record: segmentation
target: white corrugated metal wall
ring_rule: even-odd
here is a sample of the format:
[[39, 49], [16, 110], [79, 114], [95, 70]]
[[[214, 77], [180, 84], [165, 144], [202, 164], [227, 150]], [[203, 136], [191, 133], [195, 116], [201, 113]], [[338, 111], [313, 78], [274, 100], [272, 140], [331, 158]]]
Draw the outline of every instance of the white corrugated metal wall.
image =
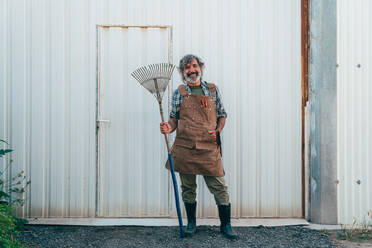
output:
[[[300, 1], [285, 0], [245, 1], [137, 1], [105, 0], [86, 1], [9, 0], [0, 2], [0, 66], [1, 91], [4, 98], [0, 116], [0, 136], [9, 140], [15, 150], [13, 156], [15, 170], [24, 169], [32, 181], [23, 212], [25, 216], [59, 217], [74, 216], [95, 216], [96, 204], [96, 123], [96, 24], [155, 25], [171, 25], [173, 30], [173, 62], [177, 63], [183, 54], [192, 53], [200, 55], [206, 62], [205, 79], [218, 85], [221, 90], [229, 117], [223, 135], [226, 178], [230, 187], [233, 217], [301, 217], [301, 38]], [[199, 179], [199, 216], [216, 216], [213, 198]], [[169, 214], [174, 216], [173, 199], [168, 199], [166, 210], [169, 203]], [[179, 77], [174, 73], [173, 89], [179, 84]], [[152, 167], [154, 171], [163, 170], [163, 164]], [[159, 119], [148, 121], [158, 126]], [[149, 97], [145, 91], [142, 97]], [[145, 133], [138, 133], [142, 139]], [[155, 176], [161, 181], [163, 176]]]
[[354, 216], [358, 222], [367, 216], [367, 212], [372, 210], [372, 171], [371, 167], [372, 159], [371, 155], [372, 143], [372, 84], [372, 2], [368, 0], [348, 1], [350, 0], [341, 0], [337, 1], [338, 11], [338, 37], [337, 41], [338, 51], [338, 124], [338, 170], [339, 186], [338, 190], [339, 206], [339, 223], [352, 223]]

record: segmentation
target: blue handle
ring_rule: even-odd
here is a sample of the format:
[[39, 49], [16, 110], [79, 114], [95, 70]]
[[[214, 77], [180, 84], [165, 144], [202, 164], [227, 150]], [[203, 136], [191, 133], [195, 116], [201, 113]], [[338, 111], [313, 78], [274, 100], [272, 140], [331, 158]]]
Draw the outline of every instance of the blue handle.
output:
[[172, 154], [168, 154], [169, 167], [170, 167], [173, 184], [175, 197], [176, 206], [179, 223], [180, 229], [180, 234], [181, 238], [184, 238], [184, 231], [182, 218], [180, 206], [179, 199], [177, 182], [174, 170], [173, 163]]

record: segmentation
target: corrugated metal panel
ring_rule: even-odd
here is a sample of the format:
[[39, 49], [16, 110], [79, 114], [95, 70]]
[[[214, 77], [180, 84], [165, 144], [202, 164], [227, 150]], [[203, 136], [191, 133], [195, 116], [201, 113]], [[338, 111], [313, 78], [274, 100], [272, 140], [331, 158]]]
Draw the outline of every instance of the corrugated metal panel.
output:
[[0, 58], [5, 58], [5, 63], [1, 63], [1, 67], [5, 68], [2, 77], [1, 87], [7, 89], [6, 98], [10, 107], [2, 106], [2, 117], [5, 112], [5, 118], [1, 120], [3, 127], [2, 131], [13, 147], [13, 174], [22, 169], [31, 180], [26, 206], [22, 209], [24, 216], [46, 217], [73, 216], [95, 216], [95, 93], [95, 41], [90, 42], [89, 36], [95, 37], [95, 29], [90, 27], [87, 22], [88, 12], [77, 9], [80, 5], [83, 10], [84, 1], [76, 2], [70, 10], [68, 2], [56, 1], [1, 1], [5, 8], [5, 32], [1, 32], [6, 47], [1, 52]]
[[[2, 33], [1, 60], [11, 62], [0, 70], [3, 81], [1, 88], [9, 88], [12, 97], [8, 101], [11, 120], [4, 117], [8, 111], [1, 113], [4, 136], [8, 135], [13, 146], [17, 151], [14, 155], [17, 168], [24, 168], [32, 181], [26, 216], [94, 216], [96, 183], [95, 178], [95, 129], [96, 91], [95, 24], [155, 25], [171, 25], [173, 29], [173, 62], [177, 64], [180, 58], [187, 53], [199, 54], [206, 62], [205, 79], [218, 85], [222, 93], [229, 116], [223, 135], [226, 178], [230, 188], [233, 216], [248, 217], [301, 217], [301, 96], [300, 1], [285, 0], [279, 3], [275, 0], [255, 1], [188, 1], [93, 1], [38, 1], [3, 1], [5, 12], [1, 26]], [[133, 207], [141, 206], [141, 210], [133, 209], [132, 215], [168, 214], [175, 216], [172, 194], [165, 204], [163, 194], [152, 196], [147, 189], [141, 188], [142, 196]], [[199, 177], [198, 216], [217, 216], [213, 198]], [[140, 205], [148, 199], [163, 205], [151, 210], [151, 204]], [[163, 164], [156, 165], [159, 169], [155, 178], [163, 179]], [[172, 89], [178, 86], [179, 79], [176, 73]], [[164, 145], [159, 134], [159, 148], [163, 151]], [[137, 188], [128, 184], [128, 190], [136, 192]], [[154, 111], [154, 120], [149, 116], [148, 122], [158, 121]], [[135, 178], [123, 178], [125, 185]], [[112, 215], [103, 209], [102, 215]], [[147, 161], [152, 156], [142, 158]], [[141, 177], [142, 183], [148, 179]], [[115, 193], [108, 198], [115, 198]], [[140, 134], [139, 139], [146, 137]]]
[[338, 196], [339, 198], [339, 223], [352, 223], [354, 216], [358, 222], [367, 216], [367, 211], [372, 210], [372, 176], [371, 165], [372, 159], [371, 155], [372, 143], [372, 101], [372, 89], [371, 85], [372, 77], [372, 2], [367, 0], [353, 1], [343, 0], [337, 2], [338, 8], [338, 94], [338, 166], [339, 188]]

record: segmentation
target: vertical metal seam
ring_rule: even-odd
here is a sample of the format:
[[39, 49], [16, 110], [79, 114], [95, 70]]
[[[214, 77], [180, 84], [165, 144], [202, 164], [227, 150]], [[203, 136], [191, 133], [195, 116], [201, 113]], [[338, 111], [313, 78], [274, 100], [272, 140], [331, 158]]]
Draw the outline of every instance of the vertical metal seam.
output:
[[[31, 170], [31, 115], [32, 108], [31, 110], [31, 99], [32, 101], [31, 94], [31, 43], [32, 23], [31, 13], [31, 6], [30, 1], [27, 1], [25, 17], [27, 20], [27, 28], [28, 32], [26, 34], [27, 45], [26, 50], [26, 70], [27, 84], [26, 89], [27, 93], [27, 97], [26, 99], [28, 106], [26, 106], [27, 112], [26, 123], [27, 127], [26, 132], [27, 132], [26, 145], [25, 150], [27, 151], [26, 160], [27, 161], [25, 170], [27, 181], [31, 178], [30, 174]], [[24, 201], [25, 199], [25, 205], [23, 209], [22, 217], [30, 217], [31, 213], [31, 188], [29, 185], [26, 191]]]
[[[52, 114], [51, 105], [51, 87], [49, 82], [48, 85], [48, 91], [46, 91], [47, 95], [47, 108], [48, 118], [46, 118], [47, 123], [48, 127], [47, 140], [47, 149], [45, 153], [47, 156], [46, 160], [47, 162], [47, 185], [48, 185], [46, 194], [48, 198], [48, 204], [46, 208], [46, 211], [48, 218], [50, 214], [51, 197], [50, 190], [51, 168], [51, 162], [52, 164], [51, 155], [51, 138], [52, 134], [51, 129], [51, 112]], [[51, 82], [50, 64], [51, 64], [51, 28], [51, 4], [52, 3], [48, 2], [45, 8], [46, 14], [45, 19], [48, 19], [46, 29], [46, 33], [47, 43], [46, 48], [47, 46], [47, 52], [46, 56], [47, 60], [47, 66], [48, 70], [46, 72], [46, 79]]]
[[[278, 139], [279, 131], [279, 119], [277, 118], [278, 112], [277, 104], [278, 98], [273, 91], [273, 118], [275, 121], [273, 130], [274, 134], [273, 141], [273, 150], [274, 154], [273, 169], [274, 175], [273, 182], [275, 190], [274, 197], [273, 196], [274, 208], [272, 212], [274, 216], [279, 216], [280, 209], [279, 205], [278, 196], [279, 192], [278, 181], [278, 165], [279, 155], [277, 142], [279, 138]], [[271, 15], [272, 15], [272, 38], [275, 45], [278, 41], [278, 37], [276, 33], [276, 9], [275, 0], [274, 2]], [[272, 65], [272, 70], [273, 80], [275, 77], [277, 72], [275, 62]], [[273, 61], [276, 61], [277, 58], [276, 49], [273, 49], [272, 54]], [[274, 92], [276, 83], [274, 79], [272, 82], [272, 89]]]
[[96, 187], [95, 192], [95, 217], [99, 216], [98, 215], [99, 190], [100, 183], [99, 178], [99, 167], [100, 169], [99, 162], [99, 128], [98, 123], [100, 108], [99, 104], [100, 76], [100, 48], [100, 38], [99, 31], [100, 33], [100, 28], [97, 24], [96, 29], [96, 115], [95, 126], [96, 140], [95, 138], [96, 144], [96, 156], [95, 177], [96, 181], [95, 186]]
[[[237, 153], [236, 160], [237, 158], [236, 167], [236, 180], [238, 184], [236, 185], [242, 185], [242, 181], [241, 172], [242, 169], [240, 165], [242, 164], [242, 155], [241, 157], [242, 151], [241, 146], [237, 145], [236, 149]], [[241, 218], [242, 208], [241, 204], [242, 200], [241, 194], [242, 190], [242, 186], [239, 187], [235, 187], [237, 188], [236, 197], [238, 204], [234, 207], [236, 211], [236, 212], [235, 216]], [[241, 51], [242, 50], [241, 45], [241, 32], [234, 30], [237, 34], [238, 38], [236, 42], [237, 46], [236, 52], [238, 56], [240, 63], [238, 63], [238, 67], [237, 71], [241, 71], [241, 64], [242, 58], [240, 50]], [[238, 10], [236, 17], [235, 15], [236, 21], [237, 23], [241, 24], [242, 22], [241, 10], [242, 8], [241, 2], [237, 3], [239, 12]], [[241, 124], [242, 120], [241, 115], [237, 115], [237, 120], [238, 118], [236, 132], [241, 132]], [[239, 96], [240, 97], [236, 97], [236, 106], [240, 106], [240, 102], [242, 98]], [[238, 82], [242, 82], [240, 73], [237, 73], [236, 76]], [[237, 95], [242, 92], [236, 88], [238, 87], [235, 87], [235, 94]], [[242, 141], [241, 135], [236, 135], [238, 136], [239, 144], [241, 144], [241, 139]], [[232, 25], [233, 29], [237, 28], [236, 25]], [[239, 28], [241, 28], [240, 26], [239, 24]], [[206, 43], [202, 43], [203, 45]], [[205, 49], [204, 47], [203, 50]]]
[[67, 35], [67, 39], [66, 39], [68, 47], [66, 50], [68, 61], [65, 61], [68, 74], [66, 84], [67, 82], [67, 99], [68, 99], [67, 103], [68, 107], [66, 113], [66, 123], [68, 128], [67, 135], [68, 139], [65, 145], [68, 145], [67, 150], [68, 165], [65, 169], [65, 177], [67, 176], [67, 179], [65, 178], [65, 184], [67, 180], [67, 183], [65, 186], [65, 194], [69, 196], [65, 200], [66, 207], [65, 211], [67, 216], [70, 216], [71, 212], [71, 180], [70, 176], [71, 170], [71, 163], [72, 161], [71, 156], [72, 152], [71, 147], [72, 147], [71, 142], [71, 112], [72, 107], [71, 106], [71, 80], [72, 82], [71, 73], [71, 48], [72, 44], [71, 31], [71, 15], [69, 11], [71, 4], [71, 0], [67, 0], [66, 5], [65, 13], [68, 17], [66, 21], [67, 23], [67, 32], [66, 30]]
[[[62, 47], [63, 53], [62, 51], [63, 61], [63, 73], [64, 71], [63, 80], [64, 85], [63, 88], [63, 100], [64, 105], [66, 105], [67, 80], [66, 80], [67, 65], [66, 58], [67, 58], [66, 54], [67, 40], [66, 41], [67, 33], [67, 23], [66, 19], [67, 1], [63, 4], [63, 13], [62, 17], [63, 31], [63, 43]], [[63, 139], [63, 156], [62, 156], [64, 159], [62, 164], [66, 165], [63, 167], [62, 172], [62, 190], [61, 188], [62, 196], [61, 202], [62, 206], [62, 212], [61, 214], [63, 218], [66, 213], [67, 216], [66, 205], [66, 172], [67, 170], [66, 161], [70, 159], [66, 156], [66, 144], [67, 138]], [[64, 134], [64, 137], [68, 137], [65, 133], [66, 131], [67, 107], [68, 106], [64, 106], [63, 110], [65, 110], [63, 116], [63, 129], [62, 133]]]
[[41, 33], [43, 37], [41, 39], [42, 44], [44, 49], [41, 53], [41, 58], [42, 62], [40, 66], [42, 67], [41, 71], [42, 91], [43, 95], [40, 97], [43, 103], [42, 110], [43, 111], [42, 116], [41, 124], [46, 131], [42, 135], [42, 142], [41, 146], [42, 150], [45, 155], [42, 159], [42, 172], [43, 176], [42, 191], [42, 205], [41, 209], [42, 217], [47, 217], [48, 215], [47, 199], [48, 189], [49, 188], [47, 183], [48, 179], [48, 147], [48, 136], [49, 134], [47, 116], [48, 118], [48, 111], [47, 94], [50, 92], [47, 92], [47, 82], [46, 84], [47, 78], [47, 51], [48, 53], [47, 44], [47, 32], [46, 9], [46, 5], [42, 5], [41, 16], [43, 23], [41, 29], [42, 29]]

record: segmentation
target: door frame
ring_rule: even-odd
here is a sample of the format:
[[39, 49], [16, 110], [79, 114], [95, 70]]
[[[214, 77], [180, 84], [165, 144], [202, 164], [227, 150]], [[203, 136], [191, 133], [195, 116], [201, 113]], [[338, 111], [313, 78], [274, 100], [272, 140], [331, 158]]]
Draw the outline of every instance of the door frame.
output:
[[[167, 29], [168, 31], [168, 63], [172, 63], [173, 59], [173, 29], [171, 25], [135, 25], [113, 24], [97, 24], [96, 27], [96, 114], [96, 140], [95, 138], [96, 146], [96, 170], [95, 177], [96, 181], [95, 188], [95, 218], [99, 217], [98, 213], [99, 201], [100, 193], [99, 195], [100, 183], [100, 147], [99, 130], [100, 124], [103, 120], [99, 120], [100, 114], [100, 94], [101, 72], [101, 35], [101, 31], [105, 29], [114, 28], [119, 28], [124, 29], [133, 28], [150, 29], [148, 28]], [[169, 116], [170, 107], [171, 81], [170, 81], [167, 89], [168, 93], [168, 107], [167, 112]], [[170, 192], [169, 182], [168, 185], [168, 199]]]
[[309, 154], [310, 138], [310, 134], [307, 130], [310, 128], [309, 123], [308, 104], [309, 96], [309, 58], [310, 38], [309, 30], [310, 32], [309, 13], [309, 0], [301, 0], [301, 89], [302, 93], [301, 114], [301, 160], [302, 166], [301, 164], [302, 198], [302, 217], [306, 218], [308, 216], [309, 208], [310, 204], [309, 203], [310, 188], [309, 183], [310, 159]]

